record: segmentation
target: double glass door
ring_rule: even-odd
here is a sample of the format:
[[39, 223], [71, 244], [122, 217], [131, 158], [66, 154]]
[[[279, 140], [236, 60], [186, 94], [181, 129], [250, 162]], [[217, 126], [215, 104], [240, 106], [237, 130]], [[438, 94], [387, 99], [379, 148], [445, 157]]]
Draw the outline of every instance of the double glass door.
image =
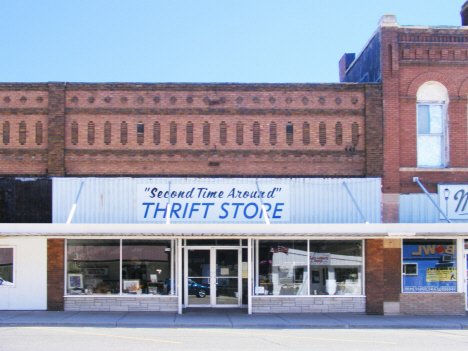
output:
[[184, 288], [184, 299], [186, 307], [239, 307], [241, 303], [242, 280], [239, 274], [241, 270], [239, 269], [242, 258], [240, 248], [198, 247], [185, 247]]

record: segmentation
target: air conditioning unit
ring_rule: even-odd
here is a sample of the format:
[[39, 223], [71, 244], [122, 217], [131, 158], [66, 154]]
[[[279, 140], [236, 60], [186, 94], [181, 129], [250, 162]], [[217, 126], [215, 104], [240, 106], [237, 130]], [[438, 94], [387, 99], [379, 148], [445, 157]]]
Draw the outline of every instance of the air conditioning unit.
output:
[[447, 262], [452, 262], [452, 256], [450, 255], [442, 255], [440, 259], [441, 264], [442, 263]]

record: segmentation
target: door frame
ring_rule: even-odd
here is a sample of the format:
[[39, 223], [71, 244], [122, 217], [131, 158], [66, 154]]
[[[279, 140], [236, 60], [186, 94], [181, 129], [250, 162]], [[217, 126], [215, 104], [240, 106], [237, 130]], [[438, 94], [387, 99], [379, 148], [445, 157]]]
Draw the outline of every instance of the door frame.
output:
[[[236, 246], [185, 246], [183, 249], [184, 258], [183, 277], [183, 307], [185, 308], [189, 307], [198, 308], [242, 308], [242, 247]], [[189, 251], [194, 251], [197, 250], [209, 250], [210, 254], [210, 278], [209, 276], [210, 284], [210, 304], [191, 305], [189, 304], [188, 285], [188, 255]], [[216, 303], [217, 291], [216, 283], [216, 252], [219, 250], [236, 250], [238, 253], [237, 263], [238, 267], [237, 277], [238, 281], [238, 304], [225, 304], [219, 305]]]

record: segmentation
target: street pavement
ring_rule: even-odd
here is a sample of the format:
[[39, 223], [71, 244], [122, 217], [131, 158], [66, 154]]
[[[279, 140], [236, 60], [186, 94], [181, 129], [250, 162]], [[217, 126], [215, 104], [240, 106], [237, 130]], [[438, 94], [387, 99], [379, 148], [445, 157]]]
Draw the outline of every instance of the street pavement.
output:
[[245, 309], [185, 309], [182, 315], [168, 312], [79, 312], [63, 311], [59, 312], [47, 311], [0, 311], [0, 327], [22, 326], [79, 327], [110, 327], [133, 328], [233, 328], [237, 329], [248, 328], [288, 329], [299, 328], [330, 329], [403, 329], [413, 328], [418, 329], [468, 329], [468, 315], [394, 315], [390, 316], [354, 314], [303, 314], [293, 313], [271, 314], [258, 314], [248, 315]]

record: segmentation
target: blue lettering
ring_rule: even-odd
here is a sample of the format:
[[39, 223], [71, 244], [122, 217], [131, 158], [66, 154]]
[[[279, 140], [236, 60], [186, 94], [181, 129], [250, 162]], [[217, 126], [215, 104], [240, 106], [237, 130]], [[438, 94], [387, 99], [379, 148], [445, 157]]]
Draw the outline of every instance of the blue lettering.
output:
[[[272, 206], [270, 206], [272, 205], [268, 203], [264, 203], [264, 205], [266, 208], [266, 212], [268, 213], [270, 211]], [[260, 211], [260, 215], [259, 217], [261, 220], [263, 213], [263, 211]]]
[[233, 218], [235, 219], [237, 215], [239, 207], [240, 206], [244, 206], [244, 203], [232, 203], [232, 205], [236, 206], [236, 210], [235, 211], [234, 216]]
[[157, 216], [158, 211], [164, 212], [163, 218], [167, 217], [166, 216], [166, 208], [160, 209], [159, 208], [160, 203], [156, 203], [156, 207], [153, 218], [156, 218]]
[[194, 207], [196, 206], [198, 206], [201, 204], [199, 203], [192, 203], [191, 209], [189, 214], [189, 218], [192, 218], [192, 213], [195, 212], [200, 211]]
[[183, 217], [181, 218], [185, 218], [186, 216], [187, 211], [188, 207], [189, 204], [187, 202], [184, 209]]
[[[258, 212], [258, 208], [257, 204], [254, 203], [251, 203], [247, 204], [244, 208], [244, 215], [247, 219], [251, 219], [255, 217], [256, 216]], [[255, 213], [253, 215], [249, 216], [247, 214], [247, 210], [249, 206], [254, 206], [255, 208]]]
[[[171, 213], [171, 219], [173, 214], [174, 215], [178, 218], [180, 218], [178, 214], [179, 211], [182, 207], [180, 203], [173, 203]], [[178, 206], [177, 210], [176, 207], [176, 206]]]
[[228, 217], [229, 213], [228, 212], [225, 208], [226, 205], [229, 205], [229, 203], [223, 203], [221, 206], [222, 211], [224, 211], [225, 215], [223, 216], [219, 216], [220, 219], [224, 219]]
[[280, 219], [282, 217], [280, 216], [276, 216], [277, 211], [278, 212], [282, 212], [284, 210], [277, 208], [280, 206], [284, 206], [284, 203], [277, 203], [275, 206], [274, 212], [273, 213], [273, 217], [271, 218], [276, 218]]
[[206, 210], [205, 211], [203, 219], [204, 218], [205, 219], [206, 218], [208, 213], [209, 207], [210, 206], [214, 205], [214, 203], [202, 203], [202, 205], [206, 206]]
[[147, 218], [148, 211], [150, 206], [156, 204], [154, 203], [143, 203], [143, 205], [146, 205], [146, 209], [145, 211], [144, 218]]

